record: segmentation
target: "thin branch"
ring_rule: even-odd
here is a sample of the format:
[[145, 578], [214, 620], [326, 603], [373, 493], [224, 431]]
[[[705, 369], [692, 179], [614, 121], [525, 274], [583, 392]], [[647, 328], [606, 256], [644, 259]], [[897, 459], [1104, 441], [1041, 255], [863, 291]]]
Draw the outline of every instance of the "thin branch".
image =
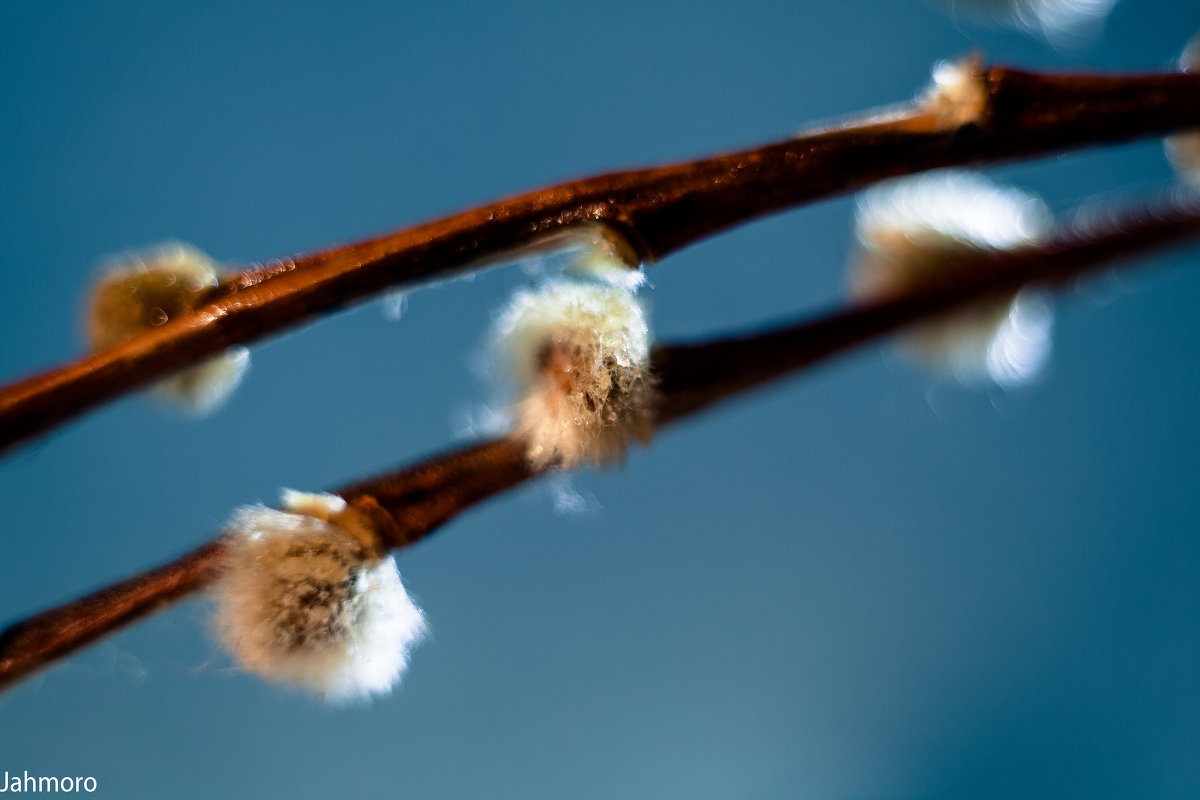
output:
[[1103, 219], [1085, 219], [1035, 248], [983, 251], [964, 259], [945, 271], [954, 281], [908, 297], [834, 311], [817, 319], [756, 334], [691, 345], [676, 345], [655, 351], [656, 373], [663, 385], [673, 389], [664, 395], [656, 418], [659, 427], [779, 377], [806, 368], [959, 305], [988, 295], [1008, 293], [1028, 284], [1055, 287], [1141, 253], [1177, 245], [1200, 236], [1200, 195], [1179, 189], [1158, 203], [1111, 213]]
[[[783, 376], [811, 366], [962, 303], [1031, 283], [1055, 285], [1128, 257], [1200, 237], [1200, 202], [1192, 195], [1115, 216], [1098, 225], [1068, 231], [1033, 249], [976, 255], [969, 269], [947, 269], [954, 282], [927, 292], [876, 305], [846, 308], [809, 321], [755, 334], [700, 344], [659, 346], [653, 355], [660, 393], [656, 427], [662, 427]], [[522, 443], [507, 436], [439, 455], [418, 464], [335, 490], [351, 504], [372, 516], [382, 534], [395, 547], [406, 547], [427, 537], [453, 517], [496, 494], [526, 482], [538, 474], [528, 463]], [[218, 574], [224, 549], [220, 538], [168, 564], [10, 626], [0, 636], [0, 690], [93, 641], [210, 584]]]
[[651, 262], [699, 240], [763, 215], [853, 190], [885, 178], [939, 167], [1002, 161], [1168, 133], [1200, 125], [1200, 75], [1179, 73], [1137, 76], [1044, 75], [997, 67], [976, 75], [983, 104], [967, 118], [948, 118], [922, 105], [895, 114], [871, 116], [762, 147], [681, 164], [602, 175], [520, 195], [376, 239], [242, 273], [205, 306], [115, 348], [0, 388], [0, 454], [93, 408], [233, 346], [247, 343], [396, 286], [404, 286], [469, 270], [546, 234], [586, 222], [602, 222], [626, 236], [642, 261]]
[[173, 561], [12, 625], [0, 633], [0, 690], [6, 688], [39, 668], [82, 648], [104, 636], [207, 587], [217, 576], [225, 551], [223, 539], [216, 539]]

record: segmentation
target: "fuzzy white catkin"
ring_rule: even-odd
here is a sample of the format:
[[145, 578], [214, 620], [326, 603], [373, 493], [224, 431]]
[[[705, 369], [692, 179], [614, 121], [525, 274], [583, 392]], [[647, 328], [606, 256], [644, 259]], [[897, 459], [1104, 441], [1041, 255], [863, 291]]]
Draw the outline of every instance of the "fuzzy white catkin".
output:
[[380, 553], [369, 526], [337, 495], [283, 492], [284, 511], [254, 506], [238, 510], [229, 528], [227, 566], [216, 588], [216, 629], [220, 641], [245, 669], [268, 679], [304, 687], [333, 702], [351, 700], [389, 693], [406, 669], [410, 650], [422, 637], [426, 628], [423, 614], [406, 593], [392, 556]]
[[619, 285], [560, 280], [537, 289], [518, 291], [496, 321], [492, 342], [509, 371], [518, 399], [515, 406], [515, 432], [527, 441], [529, 461], [537, 467], [556, 465], [568, 467], [583, 463], [604, 465], [622, 457], [634, 437], [644, 441], [650, 434], [653, 382], [648, 369], [650, 346], [649, 330], [644, 309], [630, 292]]
[[[191, 312], [219, 282], [218, 268], [203, 252], [182, 243], [168, 243], [140, 253], [129, 254], [109, 261], [90, 293], [87, 316], [87, 334], [92, 350], [98, 351], [114, 347], [145, 331], [161, 325], [173, 318]], [[156, 383], [153, 390], [159, 397], [190, 413], [202, 414], [215, 409], [228, 397], [242, 379], [249, 362], [249, 351], [242, 347], [235, 347], [202, 363], [179, 372]]]
[[[1040, 242], [1050, 230], [1051, 216], [1039, 198], [1012, 188], [997, 186], [975, 172], [945, 171], [882, 183], [859, 197], [856, 225], [859, 247], [850, 267], [851, 295], [861, 301], [886, 300], [939, 283], [959, 257], [978, 250], [1019, 248]], [[979, 301], [910, 328], [902, 340], [904, 349], [919, 361], [969, 384], [986, 377], [1005, 387], [1031, 380], [1048, 359], [1052, 316], [1047, 302], [1037, 293], [1024, 289], [1009, 296]]]
[[[1200, 130], [1193, 130], [1175, 135], [1165, 138], [1164, 144], [1168, 158], [1178, 174], [1189, 184], [1195, 188], [1200, 189]], [[1200, 72], [1200, 34], [1197, 34], [1188, 44], [1180, 58], [1179, 65], [1182, 71], [1192, 73]]]

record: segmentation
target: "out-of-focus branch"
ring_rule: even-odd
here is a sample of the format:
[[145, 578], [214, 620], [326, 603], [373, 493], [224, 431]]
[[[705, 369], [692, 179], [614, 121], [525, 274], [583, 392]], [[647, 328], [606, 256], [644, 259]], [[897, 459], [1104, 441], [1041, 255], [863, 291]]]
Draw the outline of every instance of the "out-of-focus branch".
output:
[[[1191, 196], [1109, 217], [1101, 223], [1069, 230], [1034, 248], [973, 255], [971, 264], [945, 270], [954, 282], [909, 297], [875, 305], [846, 308], [812, 320], [763, 332], [699, 344], [658, 346], [653, 353], [660, 398], [655, 417], [660, 428], [772, 380], [803, 369], [968, 301], [1028, 284], [1055, 285], [1118, 260], [1200, 236], [1200, 201]], [[335, 490], [370, 517], [394, 547], [403, 547], [422, 540], [459, 513], [488, 498], [537, 476], [520, 442], [507, 436], [436, 456], [421, 463]], [[0, 690], [101, 637], [210, 584], [218, 574], [224, 551], [220, 538], [168, 564], [10, 626], [0, 636]]]
[[1200, 237], [1200, 195], [1181, 189], [1159, 203], [1117, 211], [1100, 218], [1086, 218], [1038, 246], [1009, 251], [984, 251], [963, 258], [945, 273], [954, 280], [908, 297], [838, 310], [816, 319], [752, 335], [729, 337], [713, 342], [665, 347], [655, 350], [656, 371], [663, 385], [673, 389], [662, 397], [657, 422], [659, 427], [789, 373], [801, 370], [961, 304], [992, 294], [1003, 294], [1028, 284], [1054, 287], [1142, 253], [1172, 246]]
[[948, 115], [928, 103], [885, 115], [874, 115], [753, 149], [681, 164], [596, 176], [506, 199], [372, 240], [242, 273], [224, 285], [207, 305], [117, 347], [0, 388], [0, 453], [100, 405], [240, 343], [244, 344], [395, 287], [471, 270], [544, 234], [588, 222], [603, 222], [627, 238], [643, 261], [651, 262], [698, 240], [766, 214], [860, 188], [881, 179], [934, 168], [1032, 157], [1072, 148], [1110, 143], [1200, 126], [1200, 75], [1179, 73], [1137, 76], [1044, 75], [997, 67], [973, 75], [980, 105]]

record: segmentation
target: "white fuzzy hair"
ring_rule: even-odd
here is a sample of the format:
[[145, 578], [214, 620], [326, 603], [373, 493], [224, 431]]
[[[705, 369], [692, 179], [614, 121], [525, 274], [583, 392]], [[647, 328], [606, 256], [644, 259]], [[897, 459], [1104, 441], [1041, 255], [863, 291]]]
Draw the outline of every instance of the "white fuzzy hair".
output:
[[[92, 350], [99, 351], [116, 346], [173, 318], [190, 313], [220, 281], [217, 267], [204, 253], [189, 245], [174, 242], [111, 259], [104, 264], [104, 273], [94, 285], [88, 302], [87, 333]], [[231, 394], [242, 378], [249, 364], [249, 350], [236, 346], [202, 363], [159, 381], [153, 388], [155, 394], [189, 413], [202, 414], [215, 409]]]
[[496, 322], [492, 341], [507, 365], [517, 394], [515, 432], [528, 442], [528, 458], [537, 467], [556, 464], [567, 468], [581, 463], [606, 464], [623, 457], [632, 438], [646, 439], [650, 433], [653, 386], [648, 370], [650, 340], [645, 311], [631, 293], [620, 286], [561, 280], [538, 289], [517, 291]]
[[[947, 171], [882, 183], [859, 198], [856, 226], [860, 246], [849, 271], [851, 294], [860, 301], [886, 300], [929, 287], [945, 279], [947, 269], [970, 251], [1019, 248], [1042, 241], [1050, 230], [1051, 216], [1039, 198], [1019, 190], [997, 186], [975, 172]], [[903, 339], [904, 347], [914, 358], [970, 384], [986, 377], [1006, 387], [1033, 379], [1044, 363], [1049, 351], [1052, 316], [1047, 302], [1036, 292], [1024, 290], [1006, 296], [977, 302], [911, 327]]]
[[216, 629], [220, 641], [245, 669], [268, 679], [305, 687], [334, 702], [389, 693], [406, 668], [410, 649], [422, 638], [426, 628], [423, 614], [408, 596], [391, 555], [381, 555], [368, 526], [340, 497], [284, 491], [282, 511], [259, 506], [239, 509], [229, 528], [227, 566], [216, 591]]

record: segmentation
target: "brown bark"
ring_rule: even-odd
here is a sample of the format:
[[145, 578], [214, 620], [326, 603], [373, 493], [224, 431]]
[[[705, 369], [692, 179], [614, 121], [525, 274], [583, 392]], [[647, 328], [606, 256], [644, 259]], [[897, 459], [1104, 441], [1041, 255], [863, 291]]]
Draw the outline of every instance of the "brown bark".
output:
[[[999, 251], [969, 256], [970, 264], [946, 271], [957, 279], [933, 291], [870, 306], [849, 307], [812, 320], [759, 333], [688, 345], [662, 345], [655, 349], [653, 358], [660, 399], [655, 418], [660, 428], [771, 381], [807, 368], [964, 302], [1031, 283], [1055, 285], [1118, 260], [1200, 236], [1200, 205], [1194, 196], [1108, 218], [1106, 227], [1066, 232], [1036, 248], [1011, 252]], [[498, 493], [521, 484], [539, 474], [528, 464], [521, 442], [502, 437], [436, 456], [417, 464], [334, 490], [369, 516], [393, 547], [405, 547], [426, 538], [455, 516]], [[218, 576], [224, 548], [219, 538], [170, 563], [12, 625], [0, 635], [0, 689], [118, 629], [209, 585]]]
[[1200, 75], [1177, 73], [1138, 76], [1044, 75], [997, 67], [979, 75], [987, 100], [979, 115], [951, 123], [920, 107], [884, 117], [875, 116], [744, 151], [681, 164], [600, 175], [516, 196], [379, 238], [244, 273], [231, 280], [209, 304], [117, 347], [0, 388], [0, 454], [111, 400], [238, 344], [246, 344], [382, 291], [468, 270], [543, 235], [586, 222], [602, 222], [625, 235], [643, 261], [653, 262], [693, 242], [749, 220], [815, 200], [849, 192], [885, 178], [939, 167], [1001, 161], [1167, 133], [1200, 125]]

